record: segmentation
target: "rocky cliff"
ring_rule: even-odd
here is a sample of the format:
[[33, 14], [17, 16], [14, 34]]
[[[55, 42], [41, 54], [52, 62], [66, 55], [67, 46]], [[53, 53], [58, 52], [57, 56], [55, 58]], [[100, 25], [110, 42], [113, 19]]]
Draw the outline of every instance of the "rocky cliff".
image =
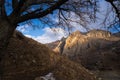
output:
[[59, 42], [57, 46], [53, 49], [54, 52], [59, 53], [63, 53], [64, 47], [66, 43], [66, 38], [63, 37]]
[[2, 75], [3, 80], [41, 80], [40, 76], [43, 76], [47, 74], [52, 73], [55, 79], [58, 80], [96, 80], [96, 79], [93, 74], [92, 74], [87, 70], [79, 64], [73, 62], [68, 59], [69, 58], [63, 57], [55, 53], [48, 48], [44, 45], [37, 42], [29, 38], [27, 38], [24, 36], [19, 32], [15, 32], [13, 36], [10, 40], [8, 47], [6, 50], [4, 55], [2, 59], [1, 66], [3, 73], [0, 72]]
[[[108, 31], [100, 30], [94, 30], [90, 31], [85, 34], [82, 33], [78, 31], [74, 32], [69, 36], [68, 37], [65, 42], [64, 47], [61, 54], [64, 55], [68, 56], [70, 59], [82, 64], [83, 65], [87, 68], [90, 69], [119, 69], [120, 65], [119, 66], [120, 61], [119, 56], [120, 58], [120, 54], [116, 54], [115, 50], [113, 49], [116, 49], [118, 43], [120, 43], [120, 38], [113, 35], [109, 32]], [[118, 50], [116, 50], [117, 52]], [[118, 49], [120, 48], [117, 48]]]

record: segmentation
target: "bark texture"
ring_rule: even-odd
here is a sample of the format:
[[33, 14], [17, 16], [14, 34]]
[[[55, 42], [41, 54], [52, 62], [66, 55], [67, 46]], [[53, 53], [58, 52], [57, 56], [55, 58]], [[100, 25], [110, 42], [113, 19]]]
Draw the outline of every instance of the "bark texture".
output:
[[4, 52], [9, 42], [9, 40], [13, 33], [16, 27], [13, 25], [7, 20], [0, 20], [0, 80], [2, 80], [3, 68], [3, 66], [1, 66], [2, 62], [1, 64], [2, 60], [3, 56], [4, 56]]

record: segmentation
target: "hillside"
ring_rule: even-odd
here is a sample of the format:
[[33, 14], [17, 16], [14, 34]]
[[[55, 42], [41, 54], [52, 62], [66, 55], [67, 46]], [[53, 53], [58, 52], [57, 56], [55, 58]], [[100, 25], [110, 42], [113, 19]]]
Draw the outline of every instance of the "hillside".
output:
[[96, 80], [94, 75], [79, 64], [76, 63], [71, 61], [67, 58], [59, 55], [55, 53], [48, 48], [44, 45], [37, 42], [31, 39], [24, 36], [19, 32], [15, 32], [9, 43], [8, 47], [5, 52], [4, 56], [2, 60], [2, 64], [3, 76], [3, 80], [37, 80], [41, 80], [40, 77], [41, 76], [43, 76], [49, 73], [53, 73], [54, 78], [57, 80]]
[[62, 40], [57, 40], [57, 41], [49, 43], [44, 44], [51, 49], [52, 49], [52, 50], [56, 48], [56, 47], [60, 42]]
[[[102, 30], [93, 30], [86, 33], [87, 34], [82, 34], [82, 33], [78, 31], [74, 32], [69, 36], [68, 37], [65, 41], [65, 42], [62, 43], [62, 42], [58, 45], [60, 45], [64, 43], [64, 47], [63, 45], [62, 50], [63, 51], [59, 51], [60, 54], [65, 55], [71, 59], [72, 60], [76, 62], [80, 63], [85, 67], [88, 69], [98, 69], [103, 70], [116, 69], [120, 69], [120, 58], [119, 60], [120, 54], [119, 55], [120, 50], [119, 50], [120, 48], [119, 43], [120, 45], [120, 38], [113, 35], [109, 32]], [[55, 47], [60, 49], [58, 50], [61, 50], [61, 48], [57, 47]]]

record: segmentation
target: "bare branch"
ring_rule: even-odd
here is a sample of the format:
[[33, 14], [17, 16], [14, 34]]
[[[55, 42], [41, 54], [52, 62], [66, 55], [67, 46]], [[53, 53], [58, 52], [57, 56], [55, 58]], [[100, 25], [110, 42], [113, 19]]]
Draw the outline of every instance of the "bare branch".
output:
[[27, 14], [17, 18], [16, 20], [17, 22], [16, 23], [24, 22], [25, 21], [31, 19], [40, 18], [45, 16], [57, 9], [63, 4], [69, 0], [58, 0], [56, 3], [47, 9], [41, 12], [37, 13], [32, 12], [32, 13]]
[[[20, 14], [21, 9], [26, 1], [27, 0], [20, 0], [18, 4], [18, 6], [17, 4], [15, 8], [14, 6], [14, 9], [10, 16], [12, 16], [10, 17], [16, 16], [16, 17], [20, 15], [21, 13]], [[13, 7], [15, 4], [12, 4]], [[13, 1], [13, 3], [14, 3], [14, 2]]]
[[6, 16], [5, 5], [5, 0], [0, 0], [0, 17], [6, 17], [7, 15]]
[[56, 3], [56, 1], [52, 0], [30, 0], [32, 1], [28, 1], [27, 4], [28, 6], [40, 4], [46, 3], [50, 4], [48, 3]]
[[113, 2], [115, 1], [113, 0], [105, 0], [110, 3], [114, 9], [116, 13], [118, 18], [120, 19], [120, 12], [118, 8], [117, 8]]
[[12, 0], [12, 5], [13, 11], [16, 7], [17, 5], [18, 7], [18, 0]]
[[[36, 5], [47, 4], [52, 5], [56, 3], [56, 1], [50, 0], [33, 0], [29, 1], [30, 0], [26, 1], [26, 2], [23, 7], [22, 7], [20, 11], [21, 13], [25, 11], [30, 7], [34, 5]], [[38, 11], [38, 10], [37, 9], [37, 11]]]

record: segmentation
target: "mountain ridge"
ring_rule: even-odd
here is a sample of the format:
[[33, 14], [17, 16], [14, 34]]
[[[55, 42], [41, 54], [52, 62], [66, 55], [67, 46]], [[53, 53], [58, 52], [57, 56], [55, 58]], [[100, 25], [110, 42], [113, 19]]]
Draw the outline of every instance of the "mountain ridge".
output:
[[[118, 51], [119, 47], [117, 46], [116, 45], [120, 43], [119, 40], [120, 42], [120, 37], [116, 37], [116, 36], [107, 31], [101, 30], [93, 30], [88, 32], [84, 34], [82, 34], [82, 33], [78, 31], [74, 32], [69, 36], [66, 38], [65, 43], [62, 49], [64, 49], [60, 52], [58, 52], [62, 55], [64, 55], [68, 57], [72, 60], [76, 62], [80, 63], [84, 66], [89, 69], [119, 69], [120, 65], [116, 65], [120, 63], [120, 61], [117, 56], [120, 56], [119, 54], [116, 54], [116, 51]], [[55, 47], [58, 49], [61, 50], [59, 47]], [[112, 67], [110, 63], [111, 62], [113, 63]], [[58, 44], [59, 46], [62, 42], [62, 40], [60, 44]], [[114, 61], [111, 59], [115, 59], [115, 61]], [[116, 61], [117, 59], [118, 61], [117, 63]], [[115, 50], [113, 49], [117, 49]]]

